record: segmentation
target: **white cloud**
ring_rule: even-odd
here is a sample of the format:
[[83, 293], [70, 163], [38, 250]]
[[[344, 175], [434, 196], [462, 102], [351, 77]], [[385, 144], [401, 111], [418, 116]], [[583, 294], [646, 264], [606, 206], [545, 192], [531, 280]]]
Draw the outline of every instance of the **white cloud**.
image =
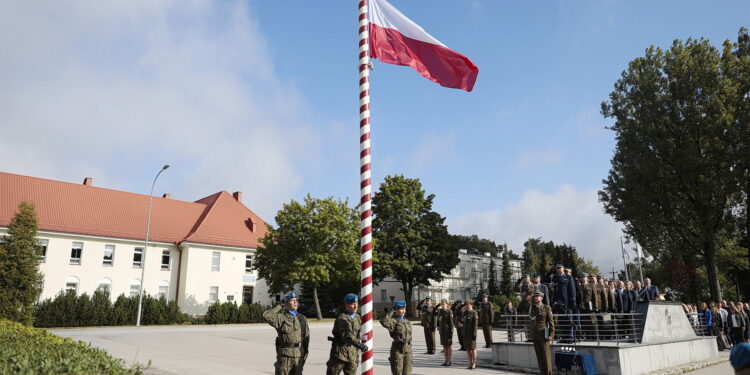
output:
[[152, 176], [163, 161], [174, 164], [169, 177], [175, 198], [193, 200], [220, 190], [243, 190], [249, 206], [268, 220], [301, 183], [300, 170], [308, 163], [317, 163], [319, 139], [304, 120], [307, 105], [295, 88], [276, 78], [272, 59], [245, 2], [149, 1], [116, 2], [80, 1], [47, 3], [43, 6], [23, 1], [0, 2], [0, 112], [0, 171], [75, 181], [93, 175], [96, 185], [141, 192], [147, 181], [133, 182], [133, 177]]
[[439, 166], [447, 163], [451, 163], [455, 161], [455, 136], [452, 134], [446, 134], [426, 133], [420, 140], [415, 147], [408, 159], [407, 168], [412, 173], [417, 173], [432, 166]]
[[609, 272], [613, 266], [619, 270], [622, 266], [620, 246], [621, 225], [604, 213], [595, 190], [581, 191], [570, 185], [563, 185], [554, 192], [547, 194], [535, 189], [526, 191], [518, 201], [501, 209], [489, 209], [485, 211], [465, 214], [449, 222], [451, 233], [476, 234], [482, 237], [491, 239], [498, 243], [505, 243], [517, 253], [522, 252], [524, 242], [531, 237], [541, 237], [546, 241], [571, 244], [577, 248], [579, 255], [592, 259], [602, 272]]
[[552, 149], [532, 149], [530, 150], [526, 150], [522, 152], [516, 161], [516, 166], [521, 169], [526, 170], [538, 167], [543, 165], [559, 163], [562, 159], [560, 151]]

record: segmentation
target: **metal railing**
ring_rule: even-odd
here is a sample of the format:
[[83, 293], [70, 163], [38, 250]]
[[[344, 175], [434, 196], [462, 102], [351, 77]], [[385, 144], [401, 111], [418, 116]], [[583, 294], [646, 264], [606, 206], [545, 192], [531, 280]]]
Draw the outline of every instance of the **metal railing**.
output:
[[[587, 343], [599, 345], [609, 343], [616, 345], [623, 343], [639, 343], [642, 337], [643, 315], [636, 313], [571, 313], [569, 314], [553, 314], [555, 321], [555, 334], [554, 341], [562, 343]], [[530, 326], [530, 318], [526, 313], [516, 315], [496, 315], [496, 325], [505, 335], [500, 334], [501, 342], [514, 342], [531, 341]]]

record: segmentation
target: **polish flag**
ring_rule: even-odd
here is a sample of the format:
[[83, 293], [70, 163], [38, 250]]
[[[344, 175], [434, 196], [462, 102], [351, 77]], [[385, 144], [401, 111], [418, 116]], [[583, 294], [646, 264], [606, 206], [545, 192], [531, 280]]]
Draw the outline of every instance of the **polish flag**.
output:
[[369, 0], [369, 26], [370, 56], [386, 63], [410, 66], [424, 77], [445, 87], [461, 89], [469, 92], [473, 89], [479, 70], [470, 60], [461, 54], [448, 48], [407, 17], [385, 0]]

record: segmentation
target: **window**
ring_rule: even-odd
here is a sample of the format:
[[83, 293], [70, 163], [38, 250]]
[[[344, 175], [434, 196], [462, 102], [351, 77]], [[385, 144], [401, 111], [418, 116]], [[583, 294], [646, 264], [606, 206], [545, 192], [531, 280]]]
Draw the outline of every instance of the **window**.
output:
[[74, 264], [79, 265], [81, 264], [81, 260], [83, 244], [82, 242], [73, 242], [72, 245], [71, 251], [70, 264]]
[[115, 245], [105, 245], [103, 260], [103, 265], [106, 266], [111, 266], [113, 265], [113, 261], [115, 249]]
[[143, 253], [143, 248], [137, 247], [134, 249], [133, 260], [133, 267], [140, 268], [142, 267]]
[[105, 291], [111, 294], [112, 281], [108, 278], [103, 278], [99, 280], [99, 282], [98, 286], [96, 290], [98, 291], [100, 290]]
[[245, 273], [252, 273], [252, 268], [253, 256], [248, 254], [247, 256], [246, 254], [245, 265]]
[[169, 289], [169, 282], [163, 280], [159, 282], [158, 291], [158, 298], [163, 298], [167, 300], [169, 299], [168, 295]]
[[141, 284], [139, 279], [134, 279], [130, 281], [130, 286], [129, 293], [130, 297], [134, 297], [139, 295], [140, 291]]
[[79, 283], [79, 279], [74, 276], [70, 276], [72, 277], [68, 277], [65, 281], [65, 290], [68, 291], [72, 291], [75, 293], [79, 292], [78, 291]]
[[44, 239], [38, 239], [38, 244], [41, 248], [40, 256], [39, 261], [41, 263], [45, 263], [46, 261], [46, 256], [48, 245], [48, 241], [50, 240]]
[[381, 302], [387, 302], [387, 290], [385, 289], [381, 289]]
[[210, 287], [209, 296], [209, 302], [213, 302], [211, 303], [218, 301], [218, 297], [219, 293], [218, 291], [219, 287], [217, 286], [212, 286]]
[[213, 252], [212, 254], [212, 258], [211, 271], [219, 271], [220, 269], [220, 257], [221, 253], [219, 252]]
[[170, 268], [170, 264], [171, 254], [169, 250], [164, 250], [162, 251], [161, 264], [161, 270], [169, 270]]
[[252, 286], [243, 286], [243, 299], [242, 303], [245, 304], [252, 304], [253, 302], [253, 295], [254, 287]]

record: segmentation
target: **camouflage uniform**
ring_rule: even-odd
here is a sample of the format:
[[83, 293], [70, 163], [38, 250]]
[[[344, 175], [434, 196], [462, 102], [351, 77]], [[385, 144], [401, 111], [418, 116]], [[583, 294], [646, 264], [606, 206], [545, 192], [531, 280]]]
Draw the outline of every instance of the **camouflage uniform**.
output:
[[[554, 336], [555, 324], [552, 313], [552, 309], [548, 306], [543, 304], [537, 305], [532, 304], [529, 316], [531, 323], [531, 335], [535, 350], [541, 375], [552, 375], [552, 367], [550, 345], [550, 341]], [[547, 328], [549, 328], [548, 334], [544, 335]]]
[[392, 311], [382, 317], [380, 321], [381, 325], [388, 330], [390, 335], [393, 340], [390, 350], [390, 355], [389, 360], [391, 367], [392, 375], [410, 375], [412, 367], [412, 329], [410, 321], [406, 319], [394, 318]]
[[343, 371], [345, 375], [356, 375], [359, 361], [359, 356], [360, 352], [356, 346], [360, 344], [360, 335], [361, 319], [358, 314], [353, 314], [341, 313], [335, 321], [332, 332], [333, 340], [329, 359], [327, 363], [326, 375], [338, 375]]
[[306, 318], [298, 312], [296, 316], [282, 308], [284, 307], [280, 305], [264, 312], [263, 317], [266, 322], [276, 329], [278, 335], [276, 339], [276, 347], [277, 359], [275, 365], [275, 375], [298, 375], [302, 374], [304, 364], [307, 357], [310, 337], [309, 334], [309, 327]]

